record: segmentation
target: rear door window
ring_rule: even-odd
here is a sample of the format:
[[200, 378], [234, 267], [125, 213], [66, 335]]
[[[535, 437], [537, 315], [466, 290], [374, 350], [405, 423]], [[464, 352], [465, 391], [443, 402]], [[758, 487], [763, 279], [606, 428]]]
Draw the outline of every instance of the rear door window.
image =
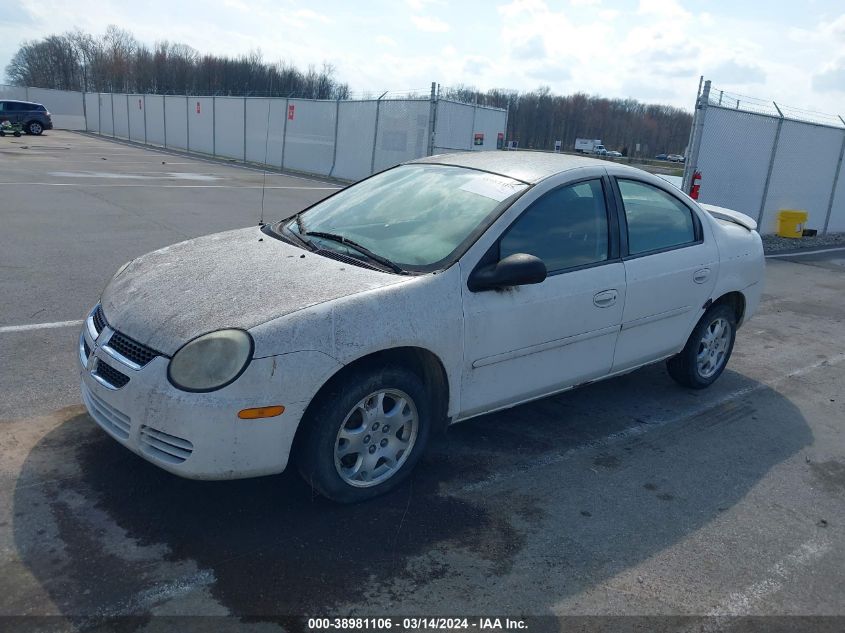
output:
[[624, 206], [628, 232], [629, 254], [635, 255], [677, 247], [696, 242], [696, 231], [691, 209], [670, 194], [654, 186], [638, 181], [618, 179], [618, 184]]

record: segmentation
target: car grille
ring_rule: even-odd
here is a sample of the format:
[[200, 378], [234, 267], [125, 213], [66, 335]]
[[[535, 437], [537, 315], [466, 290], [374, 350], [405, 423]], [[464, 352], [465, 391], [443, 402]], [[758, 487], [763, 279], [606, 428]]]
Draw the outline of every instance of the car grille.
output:
[[139, 366], [143, 367], [160, 354], [154, 350], [142, 344], [119, 332], [116, 331], [109, 340], [107, 346], [121, 355], [130, 360]]
[[183, 463], [192, 454], [193, 445], [189, 440], [172, 435], [145, 425], [140, 429], [140, 438], [141, 450], [146, 454], [157, 459], [173, 464]]
[[128, 439], [131, 426], [131, 422], [130, 418], [102, 400], [92, 392], [83, 383], [82, 390], [82, 397], [93, 419], [103, 428], [108, 432], [122, 440]]
[[105, 328], [107, 324], [103, 312], [102, 306], [98, 305], [93, 314], [93, 321], [97, 334], [101, 333]]
[[[143, 367], [156, 357], [161, 355], [158, 351], [140, 343], [118, 331], [115, 331], [104, 346], [119, 354], [139, 367]], [[93, 322], [98, 335], [107, 327], [108, 323], [105, 318], [102, 306], [98, 305], [93, 314]]]
[[88, 341], [83, 338], [83, 347], [86, 360], [90, 355], [90, 351], [91, 353], [90, 347], [87, 342]]
[[115, 388], [119, 389], [126, 385], [130, 381], [129, 377], [103, 362], [98, 360], [96, 368], [94, 373]]

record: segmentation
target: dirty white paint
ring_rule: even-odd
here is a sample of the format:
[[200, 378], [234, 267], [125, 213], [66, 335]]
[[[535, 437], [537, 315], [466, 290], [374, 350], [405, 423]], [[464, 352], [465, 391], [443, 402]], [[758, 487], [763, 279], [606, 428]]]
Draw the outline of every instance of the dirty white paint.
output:
[[[112, 435], [143, 457], [175, 473], [196, 478], [233, 478], [283, 471], [295, 431], [306, 408], [327, 379], [344, 366], [373, 353], [399, 347], [417, 347], [433, 355], [444, 368], [449, 388], [448, 415], [457, 421], [562, 391], [587, 381], [604, 379], [665, 358], [681, 350], [709, 300], [737, 290], [746, 296], [746, 319], [756, 311], [762, 289], [764, 261], [760, 235], [739, 225], [718, 220], [687, 199], [702, 224], [703, 241], [687, 247], [552, 276], [540, 284], [510, 288], [503, 292], [468, 292], [468, 279], [478, 262], [518, 216], [545, 193], [573, 181], [615, 175], [640, 179], [678, 197], [678, 192], [665, 181], [641, 171], [597, 161], [572, 162], [566, 171], [554, 173], [557, 164], [542, 156], [517, 159], [522, 177], [536, 170], [536, 185], [505, 210], [453, 266], [435, 273], [405, 276], [370, 270], [313, 254], [266, 236], [254, 228], [208, 236], [169, 247], [137, 259], [109, 283], [101, 300], [110, 326], [164, 354], [132, 374], [130, 384], [116, 391], [105, 389], [83, 368], [84, 389], [132, 420], [128, 438]], [[188, 393], [174, 388], [167, 379], [168, 358], [185, 343], [206, 332], [233, 327], [249, 330], [255, 344], [254, 359], [236, 382], [211, 393]], [[193, 454], [183, 463], [164, 463], [142, 445], [138, 429], [143, 423], [193, 443]], [[254, 422], [237, 421], [239, 408], [284, 404], [284, 415]], [[493, 153], [449, 158], [479, 166], [479, 162], [517, 160]], [[125, 373], [119, 362], [98, 348], [93, 352], [102, 361]], [[595, 297], [612, 290], [614, 302], [608, 306], [596, 304]], [[109, 432], [108, 420], [99, 422]]]

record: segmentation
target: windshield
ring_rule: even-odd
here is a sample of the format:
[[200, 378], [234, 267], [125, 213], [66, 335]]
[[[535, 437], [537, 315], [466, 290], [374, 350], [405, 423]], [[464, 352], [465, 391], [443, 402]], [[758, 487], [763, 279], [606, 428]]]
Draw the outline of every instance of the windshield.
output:
[[[347, 188], [304, 212], [299, 219], [288, 222], [285, 228], [298, 234], [320, 233], [343, 237], [404, 268], [426, 268], [443, 261], [458, 249], [484, 222], [502, 201], [526, 189], [526, 184], [506, 177], [458, 167], [416, 164], [394, 168]], [[338, 250], [353, 256], [362, 255], [335, 240], [329, 240], [317, 235], [309, 238], [323, 248]]]

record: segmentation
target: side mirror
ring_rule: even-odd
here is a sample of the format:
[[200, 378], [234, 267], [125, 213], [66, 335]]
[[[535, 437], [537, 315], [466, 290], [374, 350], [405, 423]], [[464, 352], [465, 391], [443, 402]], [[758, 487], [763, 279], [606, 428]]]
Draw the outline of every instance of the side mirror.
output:
[[500, 289], [505, 287], [541, 283], [546, 279], [547, 273], [546, 267], [542, 260], [530, 254], [518, 253], [509, 256], [494, 264], [475, 269], [468, 279], [468, 287], [470, 291], [475, 292], [487, 290]]

